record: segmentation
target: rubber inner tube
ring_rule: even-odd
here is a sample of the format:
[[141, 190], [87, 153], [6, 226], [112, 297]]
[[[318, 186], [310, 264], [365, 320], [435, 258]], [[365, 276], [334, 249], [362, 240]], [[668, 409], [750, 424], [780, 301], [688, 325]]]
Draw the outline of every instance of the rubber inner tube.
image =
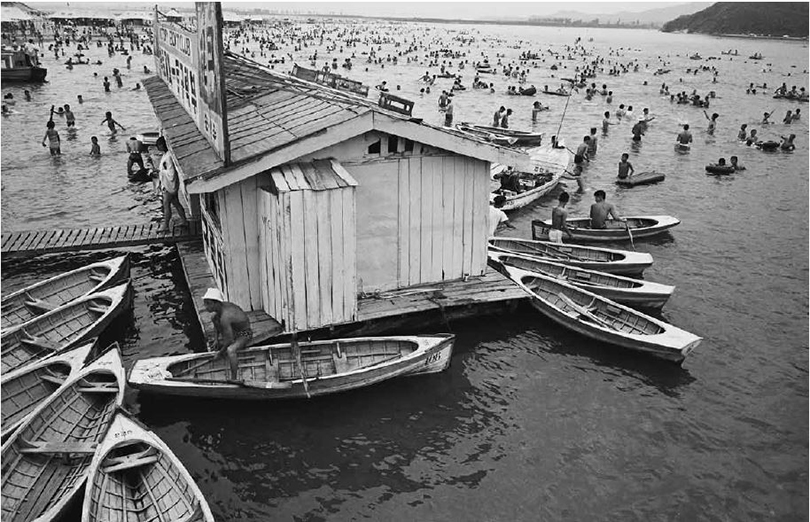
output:
[[734, 168], [732, 166], [726, 165], [710, 164], [705, 167], [706, 172], [717, 174], [730, 174], [734, 172]]
[[778, 148], [779, 147], [779, 143], [775, 141], [765, 141], [767, 142], [762, 142], [757, 144], [758, 147], [763, 150], [774, 150]]

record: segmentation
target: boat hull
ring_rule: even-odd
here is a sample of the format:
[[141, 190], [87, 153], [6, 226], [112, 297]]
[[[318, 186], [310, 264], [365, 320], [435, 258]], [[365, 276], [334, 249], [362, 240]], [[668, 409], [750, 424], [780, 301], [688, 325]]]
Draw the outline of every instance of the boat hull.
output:
[[119, 348], [115, 345], [64, 384], [58, 392], [41, 404], [2, 446], [2, 518], [5, 522], [57, 520], [83, 488], [95, 450], [108, 428], [116, 410], [123, 402], [125, 379]]
[[[558, 185], [561, 178], [568, 168], [572, 157], [566, 148], [554, 148], [550, 147], [538, 147], [528, 150], [533, 170], [529, 175], [540, 175], [545, 174], [551, 177], [541, 185], [518, 193], [496, 189], [490, 196], [491, 201], [499, 194], [505, 195], [506, 200], [501, 208], [505, 211], [511, 211], [526, 207], [552, 191]], [[504, 171], [498, 166], [491, 168], [491, 173]]]
[[[214, 360], [213, 354], [193, 354], [140, 360], [135, 363], [129, 375], [129, 384], [143, 392], [205, 398], [249, 400], [274, 400], [304, 398], [343, 392], [375, 384], [392, 378], [441, 372], [449, 366], [454, 340], [452, 334], [426, 336], [363, 338], [300, 343], [301, 360], [306, 373], [306, 387], [301, 377], [300, 367], [291, 356], [290, 344], [284, 344], [249, 348], [239, 353], [240, 377], [246, 381], [242, 384], [226, 382], [216, 363], [210, 362], [215, 379], [207, 378], [204, 374], [184, 378], [180, 377], [186, 369]], [[394, 352], [385, 352], [384, 357], [371, 361], [371, 365], [348, 367], [350, 353], [363, 342], [378, 349], [385, 342], [389, 343], [413, 343], [412, 352], [399, 356]], [[262, 369], [246, 371], [248, 364]], [[364, 357], [363, 352], [357, 352], [355, 356]]]
[[44, 82], [47, 75], [47, 69], [39, 67], [23, 67], [21, 68], [10, 68], [12, 69], [3, 68], [0, 72], [0, 79], [4, 82]]
[[3, 332], [38, 317], [47, 311], [69, 303], [80, 297], [111, 287], [129, 278], [130, 270], [129, 254], [120, 257], [101, 262], [91, 264], [81, 268], [67, 272], [17, 291], [3, 298], [0, 307], [2, 311], [1, 323]]
[[75, 348], [52, 356], [7, 375], [3, 375], [2, 382], [2, 392], [0, 396], [2, 400], [2, 427], [0, 438], [4, 440], [23, 423], [36, 408], [40, 404], [58, 391], [61, 385], [59, 381], [65, 381], [79, 372], [83, 367], [86, 359], [95, 345], [95, 339]]
[[551, 262], [525, 256], [517, 256], [490, 251], [489, 258], [492, 264], [502, 272], [506, 273], [503, 265], [521, 269], [533, 274], [538, 274], [563, 280], [572, 285], [594, 293], [613, 301], [637, 308], [660, 309], [669, 299], [674, 291], [674, 287], [637, 279], [633, 279], [606, 273], [567, 266], [563, 264]]
[[496, 237], [489, 240], [490, 248], [498, 251], [527, 256], [560, 263], [572, 266], [614, 274], [631, 275], [639, 275], [653, 264], [653, 258], [649, 253], [635, 252], [597, 247], [575, 245], [502, 237]]
[[[591, 242], [612, 241], [626, 241], [631, 239], [631, 233], [633, 239], [651, 237], [662, 233], [681, 223], [678, 219], [670, 216], [627, 216], [626, 221], [610, 219], [606, 221], [606, 229], [590, 229], [590, 218], [584, 218], [567, 219], [567, 222], [573, 241]], [[542, 221], [538, 220], [532, 221], [532, 234], [534, 240], [548, 240], [551, 229], [551, 219]]]
[[131, 305], [131, 289], [128, 282], [124, 284], [85, 296], [5, 332], [0, 337], [0, 354], [3, 373], [11, 372], [98, 335], [119, 315]]
[[82, 522], [107, 522], [111, 520], [130, 520], [127, 515], [133, 513], [142, 513], [151, 520], [179, 520], [191, 522], [213, 522], [214, 518], [207, 502], [191, 476], [178, 458], [164, 442], [144, 426], [130, 417], [125, 411], [118, 410], [90, 465], [82, 512]]
[[[587, 291], [557, 280], [518, 269], [507, 267], [510, 278], [529, 294], [531, 304], [538, 311], [561, 326], [587, 337], [604, 343], [639, 352], [676, 363], [682, 363], [686, 356], [700, 344], [701, 338], [678, 328]], [[542, 291], [528, 287], [526, 283], [544, 285]]]

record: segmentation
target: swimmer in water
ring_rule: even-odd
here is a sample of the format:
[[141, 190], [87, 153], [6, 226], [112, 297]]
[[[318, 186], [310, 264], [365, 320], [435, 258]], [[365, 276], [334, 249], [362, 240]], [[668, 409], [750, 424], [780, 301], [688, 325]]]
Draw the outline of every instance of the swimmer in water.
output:
[[96, 136], [92, 136], [91, 139], [91, 148], [90, 155], [93, 156], [97, 157], [101, 155], [101, 153], [100, 146], [98, 142], [98, 138]]
[[113, 134], [117, 133], [116, 126], [120, 127], [122, 131], [123, 130], [127, 130], [119, 123], [113, 119], [112, 113], [109, 111], [105, 113], [105, 119], [100, 123], [102, 124], [107, 123], [108, 127]]
[[746, 170], [744, 166], [743, 166], [738, 163], [738, 157], [736, 156], [731, 156], [730, 159], [730, 166], [734, 168], [735, 171], [741, 171]]
[[766, 112], [763, 115], [763, 119], [761, 123], [761, 124], [766, 125], [766, 124], [770, 124], [773, 123], [769, 121], [769, 119], [772, 113]]
[[747, 138], [747, 124], [742, 124], [739, 132], [737, 138], [741, 141], [745, 141]]
[[719, 117], [719, 113], [713, 113], [710, 118], [705, 110], [703, 111], [705, 118], [710, 121], [707, 131], [708, 134], [713, 135], [716, 128], [716, 122]]

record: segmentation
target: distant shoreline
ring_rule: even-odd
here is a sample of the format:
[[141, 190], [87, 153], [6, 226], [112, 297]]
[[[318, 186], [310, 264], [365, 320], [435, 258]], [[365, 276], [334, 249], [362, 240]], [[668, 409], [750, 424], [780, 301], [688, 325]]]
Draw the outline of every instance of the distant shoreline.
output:
[[[750, 39], [782, 40], [797, 41], [808, 41], [808, 37], [784, 36], [756, 35], [734, 34], [709, 34], [713, 36], [729, 38]], [[699, 34], [697, 33], [690, 33], [693, 34]]]

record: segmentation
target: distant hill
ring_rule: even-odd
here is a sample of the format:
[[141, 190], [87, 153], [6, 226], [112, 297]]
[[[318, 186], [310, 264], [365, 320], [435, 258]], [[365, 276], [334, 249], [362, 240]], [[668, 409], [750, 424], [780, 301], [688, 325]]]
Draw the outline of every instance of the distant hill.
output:
[[678, 16], [695, 13], [712, 5], [710, 2], [692, 2], [663, 7], [637, 12], [632, 12], [624, 11], [611, 13], [595, 14], [587, 14], [576, 11], [562, 11], [553, 13], [548, 17], [561, 18], [569, 18], [573, 20], [589, 20], [598, 19], [603, 23], [615, 23], [619, 22], [630, 23], [638, 21], [641, 24], [651, 24], [660, 26]]
[[720, 2], [694, 14], [681, 16], [664, 24], [662, 31], [667, 32], [686, 31], [686, 32], [718, 35], [723, 34], [750, 34], [774, 36], [808, 37], [808, 26], [809, 4], [805, 2], [788, 2], [734, 3]]

